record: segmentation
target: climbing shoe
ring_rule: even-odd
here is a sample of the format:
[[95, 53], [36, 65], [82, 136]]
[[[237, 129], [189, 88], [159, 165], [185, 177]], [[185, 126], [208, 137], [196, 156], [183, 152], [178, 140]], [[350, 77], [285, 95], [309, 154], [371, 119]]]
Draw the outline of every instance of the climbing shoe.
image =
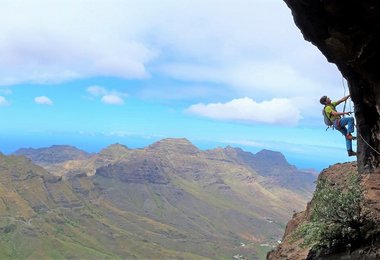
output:
[[356, 140], [356, 137], [351, 135], [351, 133], [349, 133], [346, 135], [346, 139], [351, 140]]
[[358, 154], [352, 150], [348, 150], [348, 156], [355, 156]]

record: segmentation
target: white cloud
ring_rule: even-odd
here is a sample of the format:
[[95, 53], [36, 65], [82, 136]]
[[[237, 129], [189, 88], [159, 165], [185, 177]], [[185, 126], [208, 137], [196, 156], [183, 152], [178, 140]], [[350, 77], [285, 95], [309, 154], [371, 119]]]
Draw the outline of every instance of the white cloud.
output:
[[105, 88], [98, 86], [91, 86], [87, 88], [86, 91], [90, 94], [94, 96], [102, 96], [107, 94], [108, 92]]
[[0, 96], [0, 106], [2, 106], [9, 105], [9, 101], [6, 100], [8, 99], [4, 98], [6, 97]]
[[222, 84], [234, 89], [238, 94], [245, 95], [255, 95], [257, 98], [259, 94], [261, 99], [266, 98], [270, 98], [274, 96], [282, 96], [287, 97], [307, 95], [317, 95], [327, 87], [322, 86], [302, 75], [298, 74], [296, 70], [285, 63], [277, 62], [250, 62], [246, 63], [218, 66], [211, 67], [194, 64], [167, 64], [159, 69], [161, 72], [170, 76], [183, 80], [199, 82], [204, 82]]
[[200, 82], [205, 81], [213, 83], [224, 84], [231, 88], [236, 89], [238, 95], [250, 95], [254, 92], [263, 91], [267, 94], [263, 98], [273, 98], [273, 93], [277, 96], [281, 96], [278, 92], [286, 92], [291, 88], [291, 94], [298, 91], [315, 93], [339, 87], [339, 72], [334, 65], [329, 64], [316, 47], [305, 41], [294, 23], [289, 10], [282, 1], [249, 1], [245, 0], [235, 1], [223, 1], [223, 5], [211, 0], [209, 1], [192, 1], [185, 4], [179, 1], [166, 11], [163, 19], [158, 21], [157, 38], [163, 46], [170, 46], [172, 51], [176, 53], [176, 57], [158, 65], [156, 69], [160, 72], [180, 80]]
[[110, 95], [104, 95], [101, 99], [102, 102], [108, 104], [116, 105], [120, 105], [124, 104], [124, 100], [120, 97], [116, 95], [112, 94], [108, 94]]
[[[169, 0], [140, 0], [78, 1], [36, 0], [32, 1], [15, 0], [2, 3], [0, 13], [0, 57], [0, 86], [25, 82], [47, 83], [96, 76], [109, 76], [140, 79], [149, 76], [149, 71], [166, 64], [187, 64], [214, 69], [217, 80], [227, 69], [228, 75], [237, 74], [234, 81], [218, 79], [227, 84], [249, 82], [249, 69], [231, 71], [235, 65], [276, 61], [283, 63], [311, 82], [315, 79], [319, 82], [323, 82], [336, 72], [320, 65], [328, 63], [314, 46], [304, 41], [301, 34], [294, 24], [289, 10], [283, 2], [264, 0], [238, 0], [234, 1], [212, 0], [175, 1]], [[274, 75], [282, 69], [271, 70], [270, 65], [265, 71], [265, 75]], [[197, 78], [197, 73], [187, 79]]]
[[265, 101], [258, 103], [249, 98], [245, 97], [246, 98], [234, 99], [226, 103], [197, 104], [190, 106], [187, 110], [187, 112], [198, 115], [218, 120], [239, 121], [253, 123], [261, 123], [270, 124], [287, 125], [291, 126], [296, 125], [301, 118], [300, 112], [296, 106], [288, 99], [273, 99], [269, 101]]
[[126, 93], [120, 92], [115, 90], [111, 90], [111, 91], [103, 87], [94, 85], [96, 86], [91, 86], [86, 89], [87, 93], [95, 97], [100, 97], [101, 102], [108, 104], [115, 105], [120, 105], [124, 104], [124, 102], [123, 97], [127, 97], [129, 95]]
[[38, 96], [40, 97], [35, 97], [34, 99], [35, 103], [42, 105], [53, 105], [53, 103], [51, 99], [45, 96]]
[[55, 1], [37, 0], [32, 3], [19, 0], [4, 2], [0, 11], [0, 29], [2, 33], [0, 37], [0, 85], [10, 85], [25, 82], [43, 83], [58, 82], [75, 79], [96, 76], [111, 76], [123, 78], [144, 78], [148, 76], [146, 64], [156, 56], [156, 51], [141, 41], [133, 28], [138, 18], [137, 14], [132, 15], [135, 10], [126, 3], [116, 0], [105, 3], [101, 1]]

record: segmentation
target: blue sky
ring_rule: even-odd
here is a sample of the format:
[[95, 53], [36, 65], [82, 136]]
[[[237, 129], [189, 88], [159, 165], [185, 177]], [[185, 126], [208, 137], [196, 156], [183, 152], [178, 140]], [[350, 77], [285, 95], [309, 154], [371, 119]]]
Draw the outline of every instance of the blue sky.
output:
[[281, 0], [159, 0], [111, 0], [107, 1], [87, 0], [2, 0], [0, 12], [0, 113], [2, 120], [0, 131], [0, 152], [9, 153], [20, 147], [40, 147], [55, 144], [71, 144], [90, 151], [97, 151], [110, 143], [119, 142], [131, 147], [142, 147], [165, 137], [185, 137], [202, 149], [230, 145], [254, 152], [265, 148], [283, 152], [290, 161], [300, 167], [321, 169], [336, 162], [347, 161], [344, 138], [336, 131], [325, 131], [319, 101], [320, 96], [329, 95], [333, 100], [341, 98], [345, 93], [342, 77], [335, 65], [329, 63], [316, 47], [305, 41], [294, 23], [289, 9]]

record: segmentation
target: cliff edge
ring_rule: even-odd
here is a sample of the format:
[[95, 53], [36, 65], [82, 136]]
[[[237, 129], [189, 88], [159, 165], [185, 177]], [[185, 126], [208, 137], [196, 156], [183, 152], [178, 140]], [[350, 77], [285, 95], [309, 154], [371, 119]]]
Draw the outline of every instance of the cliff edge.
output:
[[343, 163], [334, 165], [322, 171], [318, 179], [318, 184], [322, 182], [327, 181], [333, 185], [345, 191], [352, 173], [359, 177], [359, 182], [362, 194], [361, 209], [362, 215], [365, 215], [367, 223], [362, 230], [361, 238], [354, 243], [348, 243], [344, 240], [341, 244], [338, 237], [336, 240], [336, 245], [329, 248], [312, 248], [312, 246], [301, 246], [305, 239], [295, 236], [300, 227], [311, 222], [313, 212], [316, 210], [316, 195], [318, 188], [314, 195], [313, 199], [308, 203], [305, 211], [294, 214], [291, 220], [288, 222], [282, 242], [276, 249], [267, 255], [267, 259], [290, 259], [294, 260], [301, 259], [380, 259], [380, 242], [378, 238], [380, 218], [380, 180], [379, 176], [380, 172], [374, 173], [357, 175], [357, 164], [355, 163]]

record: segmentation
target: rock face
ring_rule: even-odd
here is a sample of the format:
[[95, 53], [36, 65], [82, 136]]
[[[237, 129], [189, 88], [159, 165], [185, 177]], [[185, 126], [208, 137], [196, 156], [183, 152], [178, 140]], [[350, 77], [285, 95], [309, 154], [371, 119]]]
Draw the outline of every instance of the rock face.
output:
[[142, 184], [146, 183], [155, 184], [168, 184], [169, 182], [166, 177], [164, 171], [161, 166], [159, 161], [154, 160], [154, 158], [151, 160], [143, 159], [135, 160], [132, 162], [119, 162], [101, 167], [96, 170], [96, 174], [104, 177], [113, 178], [117, 178], [121, 181], [129, 183], [137, 183]]
[[375, 151], [380, 151], [380, 74], [377, 70], [380, 66], [380, 2], [372, 0], [351, 1], [333, 0], [283, 0], [291, 10], [296, 24], [303, 34], [305, 39], [317, 46], [330, 62], [335, 63], [342, 74], [348, 80], [351, 97], [355, 105], [355, 113], [358, 135], [358, 168], [359, 172], [371, 171], [380, 166], [380, 155]]

